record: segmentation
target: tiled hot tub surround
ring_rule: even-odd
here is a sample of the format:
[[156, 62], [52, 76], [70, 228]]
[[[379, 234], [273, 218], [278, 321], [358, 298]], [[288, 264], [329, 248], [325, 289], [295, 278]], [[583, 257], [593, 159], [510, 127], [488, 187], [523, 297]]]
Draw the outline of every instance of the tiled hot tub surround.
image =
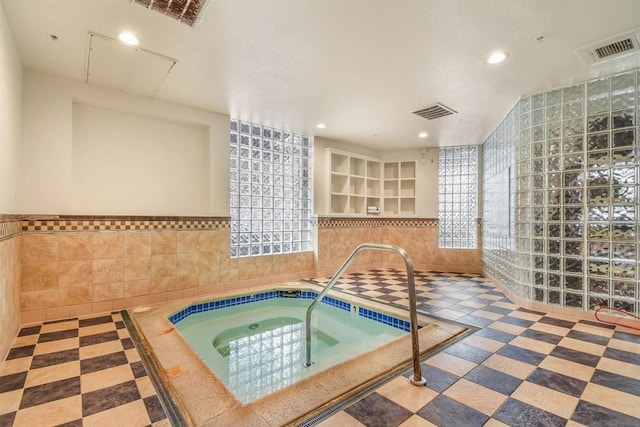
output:
[[20, 217], [16, 215], [0, 215], [0, 330], [0, 359], [4, 357], [8, 351], [12, 341], [18, 331], [20, 320], [20, 277], [21, 273], [20, 258], [20, 234], [21, 228]]
[[[245, 304], [276, 298], [296, 298], [313, 300], [317, 298], [319, 294], [313, 291], [305, 290], [296, 291], [293, 295], [290, 291], [284, 290], [274, 290], [255, 294], [245, 295], [224, 299], [198, 303], [190, 305], [173, 314], [168, 317], [169, 321], [174, 325], [192, 314], [200, 313]], [[390, 315], [363, 307], [357, 306], [359, 315], [395, 328], [400, 329], [406, 332], [410, 331], [410, 322]], [[328, 296], [324, 296], [321, 302], [345, 311], [351, 312], [353, 307], [352, 303]]]

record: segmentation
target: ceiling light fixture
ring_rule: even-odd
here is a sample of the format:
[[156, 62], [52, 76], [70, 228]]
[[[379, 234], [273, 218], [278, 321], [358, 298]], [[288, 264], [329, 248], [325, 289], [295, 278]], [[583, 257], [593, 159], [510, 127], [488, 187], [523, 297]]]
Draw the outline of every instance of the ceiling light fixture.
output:
[[487, 59], [486, 62], [490, 64], [497, 64], [503, 62], [508, 56], [508, 54], [504, 52], [498, 51], [491, 53]]
[[130, 45], [135, 46], [139, 44], [139, 40], [138, 39], [133, 33], [129, 32], [121, 32], [118, 37], [121, 41], [126, 44]]
[[323, 123], [318, 123], [316, 127], [319, 129], [325, 129], [326, 127], [327, 126]]
[[423, 132], [419, 133], [418, 137], [421, 138], [425, 138], [429, 135], [428, 134], [427, 132]]

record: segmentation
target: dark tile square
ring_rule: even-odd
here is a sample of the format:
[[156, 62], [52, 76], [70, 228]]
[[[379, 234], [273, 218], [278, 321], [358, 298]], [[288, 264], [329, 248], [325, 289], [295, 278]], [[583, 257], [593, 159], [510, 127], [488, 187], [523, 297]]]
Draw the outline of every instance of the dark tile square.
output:
[[596, 370], [590, 382], [613, 389], [640, 396], [640, 380], [596, 369]]
[[552, 325], [566, 328], [571, 329], [574, 325], [575, 327], [575, 322], [568, 321], [560, 319], [545, 316], [539, 320], [539, 322]]
[[28, 372], [27, 370], [23, 372], [0, 376], [0, 393], [11, 391], [23, 388]]
[[71, 338], [78, 337], [78, 328], [54, 332], [48, 333], [40, 334], [38, 341], [38, 343], [42, 343]]
[[[437, 392], [441, 393], [457, 381], [458, 381], [460, 377], [435, 367], [423, 364], [421, 366], [422, 376], [425, 378], [427, 387]], [[404, 376], [410, 377], [412, 373]]]
[[466, 306], [458, 304], [457, 304], [447, 307], [448, 310], [451, 310], [462, 313], [467, 314], [471, 313], [477, 310], [476, 308]]
[[15, 411], [13, 412], [7, 413], [0, 415], [0, 426], [13, 426], [16, 413]]
[[492, 305], [488, 305], [479, 309], [481, 310], [488, 311], [492, 313], [501, 314], [505, 316], [513, 311], [503, 307], [497, 307]]
[[456, 321], [463, 323], [473, 326], [481, 328], [485, 327], [494, 322], [493, 320], [469, 314], [460, 318]]
[[546, 314], [546, 313], [538, 311], [536, 311], [520, 307], [515, 310], [517, 311], [532, 314], [543, 316], [547, 315]]
[[520, 336], [551, 344], [556, 345], [564, 338], [558, 335], [552, 334], [531, 329], [527, 329], [527, 330], [523, 332]]
[[107, 332], [91, 335], [80, 337], [80, 347], [88, 346], [116, 340], [119, 340], [120, 338], [117, 331], [109, 331]]
[[37, 334], [39, 334], [41, 329], [41, 325], [37, 325], [39, 326], [34, 326], [22, 328], [19, 332], [17, 336], [19, 337]]
[[446, 348], [444, 352], [472, 362], [477, 364], [481, 364], [485, 360], [493, 354], [489, 352], [463, 343], [458, 343], [453, 345]]
[[70, 422], [68, 422], [56, 427], [83, 427], [83, 421], [82, 419], [78, 419]]
[[572, 330], [567, 335], [567, 337], [574, 339], [596, 344], [604, 346], [607, 346], [609, 342], [609, 338], [598, 335], [588, 333], [580, 331]]
[[527, 381], [576, 397], [580, 397], [586, 386], [587, 382], [571, 377], [544, 369], [538, 367], [527, 379]]
[[477, 335], [482, 337], [491, 339], [505, 343], [509, 342], [515, 338], [515, 335], [510, 334], [505, 332], [490, 328], [485, 328], [480, 331], [476, 332]]
[[498, 321], [502, 323], [505, 323], [517, 326], [528, 328], [535, 323], [535, 322], [506, 315], [500, 319]]
[[640, 335], [633, 334], [624, 332], [617, 331], [613, 333], [613, 338], [630, 342], [638, 344], [640, 344]]
[[80, 376], [67, 379], [27, 388], [24, 390], [22, 399], [20, 405], [20, 409], [22, 409], [65, 398], [80, 394]]
[[403, 407], [387, 399], [375, 392], [362, 399], [349, 407], [344, 411], [366, 426], [390, 426], [398, 426], [411, 417], [412, 413]]
[[136, 362], [131, 363], [131, 368], [135, 378], [139, 378], [147, 375], [146, 371], [142, 363], [143, 362], [138, 361]]
[[526, 363], [537, 366], [545, 357], [545, 355], [540, 353], [525, 349], [515, 346], [507, 344], [498, 350], [496, 354], [513, 359]]
[[121, 341], [122, 345], [125, 350], [130, 349], [135, 347], [131, 338], [122, 338]]
[[634, 353], [612, 348], [607, 348], [602, 356], [609, 358], [633, 364], [640, 365], [640, 353]]
[[580, 400], [571, 419], [572, 420], [584, 425], [592, 427], [636, 427], [640, 424], [640, 420], [634, 417], [588, 402]]
[[157, 422], [166, 418], [166, 415], [158, 398], [156, 395], [154, 395], [143, 399], [147, 412], [152, 423]]
[[82, 412], [84, 417], [109, 409], [137, 400], [141, 399], [138, 389], [134, 380], [119, 384], [84, 394], [82, 396]]
[[509, 396], [523, 381], [518, 378], [514, 377], [481, 365], [469, 372], [464, 378], [470, 381], [474, 382], [490, 389]]
[[24, 357], [28, 357], [33, 355], [35, 349], [35, 345], [29, 345], [27, 346], [17, 347], [11, 348], [7, 356], [6, 360], [11, 360]]
[[114, 321], [111, 315], [107, 316], [103, 316], [83, 319], [79, 320], [79, 327], [84, 327], [97, 325], [106, 323], [110, 323]]
[[123, 321], [115, 321], [116, 329], [125, 329], [126, 327]]
[[34, 356], [31, 364], [30, 369], [35, 369], [73, 361], [79, 360], [79, 348], [73, 348], [73, 349], [43, 354]]
[[443, 427], [477, 426], [481, 426], [488, 420], [487, 416], [477, 411], [443, 395], [439, 395], [416, 413], [421, 417], [438, 426]]
[[577, 323], [580, 323], [598, 327], [606, 329], [614, 329], [617, 327], [614, 325], [604, 324], [599, 322], [587, 320], [581, 320]]
[[549, 355], [553, 356], [574, 362], [580, 363], [589, 366], [594, 367], [599, 363], [600, 357], [579, 351], [560, 346], [557, 346], [551, 351]]
[[93, 372], [129, 363], [126, 357], [126, 355], [123, 350], [122, 352], [119, 352], [105, 355], [83, 360], [80, 361], [81, 371], [82, 375]]
[[553, 426], [562, 427], [567, 423], [567, 420], [556, 415], [526, 404], [510, 397], [494, 414], [492, 418], [495, 418], [503, 423], [513, 427], [549, 427]]

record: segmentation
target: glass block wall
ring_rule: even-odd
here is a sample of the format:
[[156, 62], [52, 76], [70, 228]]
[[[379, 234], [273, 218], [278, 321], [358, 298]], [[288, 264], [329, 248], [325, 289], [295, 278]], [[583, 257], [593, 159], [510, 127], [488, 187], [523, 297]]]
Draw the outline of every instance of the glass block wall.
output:
[[299, 252], [312, 250], [311, 243], [312, 184], [311, 174], [313, 148], [311, 139], [306, 136], [232, 119], [230, 137], [230, 215], [231, 219], [230, 252], [232, 258], [239, 257]]
[[[522, 98], [496, 130], [484, 143], [484, 222], [489, 225], [483, 232], [484, 267], [487, 272], [517, 294], [533, 301], [587, 310], [606, 305], [640, 314], [638, 275], [638, 179], [639, 175], [638, 148], [639, 71], [632, 71]], [[496, 182], [504, 181], [504, 174], [509, 174], [509, 185], [513, 188], [508, 197], [510, 208], [509, 232], [496, 225], [504, 211], [505, 195], [497, 196]], [[514, 153], [504, 160], [505, 148]]]
[[477, 201], [478, 161], [478, 146], [461, 146], [457, 147], [447, 147], [439, 149], [439, 248], [456, 248], [475, 249], [477, 245], [477, 222], [478, 210]]

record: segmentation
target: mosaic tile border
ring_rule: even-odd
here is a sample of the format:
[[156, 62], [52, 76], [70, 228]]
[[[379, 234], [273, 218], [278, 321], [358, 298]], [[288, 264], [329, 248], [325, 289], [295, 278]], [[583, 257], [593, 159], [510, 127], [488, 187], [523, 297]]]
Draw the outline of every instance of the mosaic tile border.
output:
[[183, 217], [121, 216], [57, 216], [55, 217], [23, 217], [21, 228], [23, 232], [60, 232], [93, 231], [123, 231], [130, 230], [134, 231], [151, 230], [209, 230], [230, 229], [230, 217]]
[[[439, 224], [439, 218], [372, 218], [350, 217], [319, 217], [317, 220], [313, 221], [313, 225], [316, 225], [320, 228], [338, 228], [361, 227], [395, 227], [418, 228], [437, 228]], [[482, 219], [477, 217], [477, 224], [480, 228], [482, 224]]]
[[[275, 290], [256, 294], [246, 295], [219, 300], [200, 303], [192, 304], [169, 316], [168, 319], [174, 325], [192, 314], [199, 313], [245, 304], [276, 298], [290, 298], [313, 299], [317, 298], [319, 294], [315, 291], [299, 290], [301, 291], [280, 290]], [[394, 316], [363, 307], [358, 307], [358, 315], [395, 328], [406, 332], [410, 331], [410, 322], [398, 318]], [[321, 302], [348, 312], [352, 312], [352, 304], [342, 300], [328, 296], [324, 296]]]

